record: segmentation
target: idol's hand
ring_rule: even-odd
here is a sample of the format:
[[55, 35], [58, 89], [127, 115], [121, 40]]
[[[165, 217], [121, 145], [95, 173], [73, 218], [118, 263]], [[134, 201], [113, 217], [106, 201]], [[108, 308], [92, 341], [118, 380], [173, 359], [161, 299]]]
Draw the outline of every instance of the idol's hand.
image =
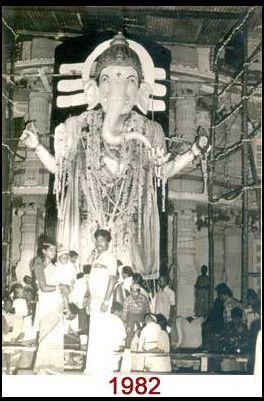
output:
[[27, 147], [31, 149], [35, 149], [39, 144], [38, 132], [33, 123], [34, 122], [31, 122], [27, 124], [25, 130], [23, 130], [22, 134], [20, 138], [20, 139]]
[[195, 139], [195, 142], [192, 147], [192, 151], [195, 155], [196, 156], [202, 155], [211, 151], [211, 147], [209, 144], [207, 133], [204, 128], [203, 129], [200, 125], [197, 130], [197, 135]]

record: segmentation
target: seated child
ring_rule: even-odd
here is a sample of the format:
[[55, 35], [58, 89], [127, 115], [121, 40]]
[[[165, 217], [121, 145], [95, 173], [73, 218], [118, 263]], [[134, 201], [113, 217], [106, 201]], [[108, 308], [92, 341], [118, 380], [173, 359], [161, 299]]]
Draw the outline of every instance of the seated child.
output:
[[16, 314], [13, 306], [13, 302], [11, 298], [4, 300], [4, 304], [2, 310], [2, 322], [3, 338], [3, 342], [7, 342], [16, 341], [19, 336], [21, 335], [23, 326], [23, 316], [19, 315]]
[[13, 307], [15, 310], [15, 314], [23, 317], [27, 316], [29, 314], [28, 309], [27, 303], [24, 295], [24, 289], [22, 285], [21, 286], [17, 286], [14, 290], [13, 295]]

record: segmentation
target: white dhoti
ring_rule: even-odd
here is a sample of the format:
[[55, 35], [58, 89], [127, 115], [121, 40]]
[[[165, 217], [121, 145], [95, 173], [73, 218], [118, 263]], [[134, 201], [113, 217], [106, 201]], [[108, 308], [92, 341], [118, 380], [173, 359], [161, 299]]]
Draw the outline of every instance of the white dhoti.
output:
[[[107, 251], [102, 254], [94, 261], [89, 278], [89, 288], [91, 296], [90, 315], [89, 337], [88, 340], [86, 366], [84, 373], [87, 374], [101, 374], [107, 371], [109, 372], [109, 356], [107, 351], [105, 338], [108, 334], [107, 331], [106, 318], [109, 313], [110, 315], [112, 300], [110, 299], [107, 312], [103, 313], [99, 311], [104, 300], [108, 285], [110, 275], [115, 275], [117, 267], [116, 264], [116, 259]], [[94, 267], [99, 265], [103, 267]]]

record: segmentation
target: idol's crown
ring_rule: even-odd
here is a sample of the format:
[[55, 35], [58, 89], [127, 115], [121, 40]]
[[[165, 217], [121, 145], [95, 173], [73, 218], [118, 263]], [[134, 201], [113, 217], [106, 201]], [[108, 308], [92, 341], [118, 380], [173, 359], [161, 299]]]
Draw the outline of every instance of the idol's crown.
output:
[[98, 78], [103, 68], [107, 67], [111, 65], [116, 66], [116, 65], [121, 66], [128, 66], [133, 68], [137, 71], [140, 81], [143, 77], [142, 70], [140, 61], [138, 56], [134, 50], [130, 48], [128, 42], [122, 33], [123, 32], [119, 32], [114, 37], [110, 43], [110, 47], [109, 47], [98, 57], [96, 66], [95, 71], [95, 78]]

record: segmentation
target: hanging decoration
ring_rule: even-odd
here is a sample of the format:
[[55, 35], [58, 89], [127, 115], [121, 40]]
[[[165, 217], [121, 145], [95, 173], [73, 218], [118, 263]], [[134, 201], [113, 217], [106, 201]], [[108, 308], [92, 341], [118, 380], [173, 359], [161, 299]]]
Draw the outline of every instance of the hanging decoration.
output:
[[[149, 155], [149, 150], [144, 146], [133, 141], [124, 141], [120, 148], [110, 148], [108, 144], [103, 141], [100, 134], [103, 123], [103, 110], [94, 110], [82, 114], [78, 121], [78, 135], [69, 135], [75, 142], [72, 147], [73, 151], [69, 152], [68, 143], [65, 137], [65, 131], [62, 125], [58, 126], [55, 133], [55, 151], [58, 168], [55, 180], [55, 188], [58, 212], [58, 218], [61, 219], [66, 199], [66, 189], [73, 180], [80, 183], [84, 195], [81, 201], [82, 208], [81, 215], [83, 224], [90, 228], [96, 221], [96, 226], [110, 229], [114, 247], [122, 249], [132, 238], [131, 227], [136, 227], [138, 243], [141, 243], [143, 207], [147, 213], [151, 213], [153, 206], [153, 201], [157, 195], [157, 187], [162, 186], [162, 204], [165, 209], [165, 190], [166, 178], [160, 166], [154, 164]], [[133, 111], [126, 123], [124, 136], [129, 132], [134, 131], [144, 135], [148, 129], [148, 119]], [[115, 178], [111, 175], [104, 161], [107, 156], [119, 163], [120, 174]], [[76, 154], [78, 159], [76, 166], [75, 161]]]

